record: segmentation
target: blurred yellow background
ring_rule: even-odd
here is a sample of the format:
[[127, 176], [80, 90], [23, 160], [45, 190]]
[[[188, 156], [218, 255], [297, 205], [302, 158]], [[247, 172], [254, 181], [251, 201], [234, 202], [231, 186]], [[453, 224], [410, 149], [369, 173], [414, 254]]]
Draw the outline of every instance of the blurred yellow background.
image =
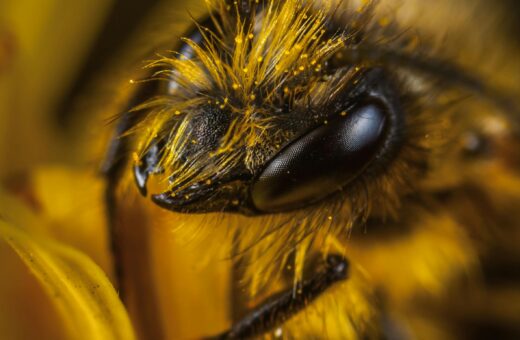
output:
[[112, 0], [82, 0], [68, 1], [46, 0], [5, 0], [0, 3], [0, 162], [0, 175], [4, 176], [10, 173], [26, 170], [41, 162], [58, 160], [63, 157], [63, 148], [67, 146], [60, 135], [63, 131], [53, 126], [53, 120], [49, 118], [55, 111], [63, 95], [72, 84], [93, 43], [102, 23], [110, 8]]
[[[66, 131], [56, 127], [53, 117], [57, 107], [78, 73], [110, 8], [112, 0], [82, 0], [68, 1], [46, 0], [2, 0], [0, 5], [0, 179], [4, 187], [17, 191], [18, 181], [22, 185], [23, 179], [17, 180], [23, 173], [27, 174], [39, 165], [56, 162], [65, 159], [70, 143], [64, 143]], [[0, 338], [5, 339], [58, 339], [67, 337], [55, 309], [41, 286], [15, 252], [4, 243], [0, 241], [0, 259], [2, 275], [0, 282]], [[29, 229], [34, 229], [50, 234], [59, 234], [52, 231], [67, 229], [59, 225], [72, 211], [67, 212], [62, 209], [68, 205], [56, 203], [56, 197], [49, 197], [48, 204], [43, 199], [38, 202], [43, 204], [36, 213], [25, 207], [11, 193], [7, 195], [0, 188], [0, 203], [3, 216]], [[79, 181], [76, 177], [56, 169], [43, 170], [55, 173], [54, 178], [64, 187], [75, 188], [64, 184], [62, 180]], [[84, 230], [78, 225], [65, 238], [78, 240], [88, 232], [92, 232], [89, 225]], [[101, 244], [96, 246], [97, 262], [107, 264], [106, 254], [99, 251], [105, 247]], [[90, 212], [88, 220], [103, 221], [102, 210], [95, 213]], [[52, 194], [59, 183], [55, 182], [40, 188]], [[38, 176], [34, 171], [31, 175], [37, 193]], [[71, 201], [77, 198], [72, 191], [65, 200]], [[40, 214], [49, 217], [45, 221], [34, 215]], [[99, 183], [96, 188], [89, 188], [101, 194]]]

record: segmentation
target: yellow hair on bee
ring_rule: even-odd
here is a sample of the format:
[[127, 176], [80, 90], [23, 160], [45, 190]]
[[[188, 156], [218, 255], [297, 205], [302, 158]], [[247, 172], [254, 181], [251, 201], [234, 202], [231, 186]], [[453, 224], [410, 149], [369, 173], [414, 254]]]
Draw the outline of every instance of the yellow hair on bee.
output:
[[[127, 133], [136, 135], [135, 149], [139, 160], [157, 138], [168, 138], [160, 164], [164, 174], [154, 175], [161, 179], [160, 185], [167, 190], [175, 188], [171, 196], [195, 183], [209, 180], [214, 173], [224, 173], [241, 161], [249, 168], [266, 161], [256, 153], [256, 147], [265, 145], [268, 138], [276, 140], [276, 135], [285, 133], [271, 126], [281, 98], [292, 98], [295, 108], [323, 107], [340, 95], [345, 88], [358, 80], [365, 68], [360, 64], [338, 69], [332, 74], [323, 74], [322, 65], [350, 44], [355, 44], [355, 35], [372, 27], [372, 17], [375, 3], [367, 0], [350, 19], [355, 31], [327, 33], [327, 25], [337, 13], [333, 13], [338, 3], [332, 2], [327, 6], [317, 7], [315, 1], [289, 0], [284, 2], [266, 1], [263, 9], [256, 15], [242, 16], [236, 4], [228, 5], [223, 1], [207, 2], [215, 28], [210, 29], [197, 25], [203, 42], [198, 43], [188, 38], [182, 39], [192, 52], [192, 57], [175, 54], [160, 57], [147, 66], [155, 71], [153, 78], [164, 79], [168, 84], [169, 93], [151, 99], [135, 108], [136, 111], [145, 110], [146, 114], [142, 122]], [[439, 146], [440, 135], [426, 131], [437, 130], [437, 124], [443, 124], [448, 113], [431, 119], [433, 107], [429, 96], [422, 99], [427, 105], [407, 99], [406, 108], [415, 114], [407, 118], [408, 140], [402, 147], [400, 155], [380, 176], [368, 175], [359, 179], [339, 201], [320, 205], [302, 211], [255, 217], [215, 214], [204, 216], [175, 215], [169, 224], [175, 225], [178, 237], [192, 239], [198, 230], [207, 230], [209, 225], [223, 225], [225, 233], [233, 238], [232, 257], [243, 264], [241, 283], [251, 297], [256, 297], [275, 279], [279, 278], [292, 260], [294, 287], [303, 277], [303, 269], [308, 255], [321, 247], [328, 234], [344, 241], [356, 222], [364, 222], [372, 213], [380, 218], [395, 217], [400, 206], [400, 197], [413, 189], [411, 184], [420, 172], [416, 165], [426, 161], [428, 151]], [[183, 151], [188, 144], [198, 142], [189, 135], [189, 124], [195, 115], [204, 115], [208, 107], [220, 109], [231, 117], [231, 121], [217, 149], [210, 153], [203, 151], [191, 155], [187, 160], [182, 158]], [[292, 136], [281, 135], [278, 139], [285, 141]], [[280, 148], [272, 145], [272, 153]]]
[[[224, 310], [232, 309], [222, 287], [229, 283], [229, 294], [248, 308], [254, 308], [264, 298], [282, 290], [297, 290], [298, 283], [309, 277], [313, 261], [333, 253], [343, 255], [353, 264], [350, 276], [267, 337], [281, 337], [379, 338], [389, 325], [403, 325], [412, 334], [422, 327], [438, 328], [439, 334], [449, 333], [452, 320], [423, 317], [429, 307], [449, 316], [450, 293], [464, 291], [467, 281], [478, 282], [479, 261], [488, 243], [497, 226], [489, 220], [495, 218], [512, 230], [518, 206], [518, 174], [496, 165], [490, 166], [467, 160], [460, 142], [461, 134], [478, 126], [479, 119], [497, 113], [477, 99], [467, 99], [467, 91], [456, 89], [399, 65], [384, 65], [401, 95], [404, 143], [379, 170], [365, 173], [333, 200], [292, 212], [250, 217], [221, 213], [198, 215], [172, 213], [139, 198], [150, 218], [145, 226], [163, 248], [154, 249], [158, 263], [155, 268], [159, 289], [164, 296], [184, 294], [171, 291], [173, 287], [200, 286], [210, 288], [196, 280], [226, 276], [218, 282]], [[261, 10], [243, 14], [238, 2], [207, 1], [213, 27], [196, 26], [201, 39], [183, 38], [184, 54], [164, 53], [148, 65], [154, 79], [165, 80], [164, 93], [136, 107], [136, 112], [144, 119], [127, 133], [134, 142], [135, 162], [139, 162], [154, 142], [166, 140], [159, 170], [150, 177], [159, 180], [160, 192], [171, 190], [173, 196], [194, 183], [208, 181], [216, 173], [225, 173], [239, 163], [251, 169], [263, 164], [295, 135], [277, 128], [275, 118], [281, 101], [288, 100], [296, 111], [324, 107], [362, 77], [364, 70], [380, 63], [364, 61], [325, 74], [326, 64], [362, 39], [392, 51], [405, 51], [413, 56], [432, 55], [442, 49], [442, 57], [458, 55], [457, 48], [440, 38], [430, 44], [428, 30], [411, 33], [396, 23], [397, 16], [377, 16], [376, 1], [364, 1], [352, 11], [334, 12], [335, 8], [346, 8], [355, 2], [290, 0], [284, 1], [264, 1]], [[214, 151], [198, 151], [183, 158], [185, 149], [198, 143], [189, 132], [194, 118], [208, 114], [212, 109], [229, 115], [230, 122]], [[119, 196], [122, 201], [129, 191], [137, 196], [129, 171]], [[177, 272], [164, 280], [162, 270], [170, 264], [181, 272], [181, 284]], [[197, 320], [179, 317], [186, 329], [197, 328]], [[174, 305], [160, 300], [161, 307], [181, 313]], [[220, 323], [229, 316], [213, 305]], [[349, 28], [341, 32], [326, 32], [331, 21], [334, 27]], [[510, 131], [504, 132], [506, 143], [516, 144]], [[404, 1], [422, 8], [422, 1]], [[344, 116], [350, 113], [346, 110], [335, 113]], [[492, 218], [485, 216], [489, 207]]]
[[[215, 172], [223, 172], [242, 161], [249, 169], [263, 162], [255, 152], [255, 147], [264, 144], [268, 130], [271, 135], [273, 114], [281, 97], [299, 95], [296, 105], [304, 105], [309, 102], [318, 106], [328, 92], [328, 98], [346, 85], [354, 73], [347, 72], [329, 82], [319, 83], [323, 63], [345, 45], [345, 37], [337, 35], [325, 38], [325, 25], [328, 18], [328, 9], [314, 9], [312, 1], [291, 0], [283, 2], [267, 1], [261, 15], [250, 17], [242, 17], [235, 6], [229, 6], [221, 1], [209, 2], [208, 6], [213, 17], [218, 15], [221, 20], [213, 19], [216, 28], [212, 30], [199, 26], [202, 42], [198, 43], [188, 38], [182, 40], [193, 52], [193, 59], [181, 55], [163, 56], [149, 64], [149, 68], [158, 69], [153, 75], [176, 85], [170, 93], [153, 99], [137, 107], [136, 110], [149, 110], [143, 122], [129, 132], [139, 135], [135, 148], [138, 155], [143, 155], [154, 139], [169, 132], [164, 129], [183, 129], [194, 114], [200, 111], [201, 105], [218, 108], [231, 117], [231, 123], [218, 148], [210, 154], [202, 154], [191, 157], [191, 163], [188, 167], [203, 170], [194, 178], [186, 165], [179, 164], [178, 157], [186, 143], [190, 143], [189, 134], [180, 131], [174, 132], [172, 140], [166, 147], [161, 164], [171, 180], [169, 188], [183, 189], [181, 183], [203, 181]], [[244, 158], [238, 154], [242, 147], [247, 151]]]

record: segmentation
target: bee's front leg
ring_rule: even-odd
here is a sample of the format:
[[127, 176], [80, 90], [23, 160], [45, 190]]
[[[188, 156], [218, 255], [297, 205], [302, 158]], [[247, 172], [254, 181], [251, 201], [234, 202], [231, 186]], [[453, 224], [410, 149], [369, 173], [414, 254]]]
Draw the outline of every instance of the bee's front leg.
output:
[[281, 325], [296, 314], [301, 311], [335, 283], [347, 279], [349, 270], [349, 263], [347, 259], [338, 255], [328, 255], [323, 269], [317, 272], [310, 280], [301, 282], [296, 290], [290, 289], [270, 297], [264, 301], [256, 308], [252, 310], [244, 317], [227, 331], [219, 335], [208, 338], [211, 339], [236, 339], [249, 338], [261, 335]]

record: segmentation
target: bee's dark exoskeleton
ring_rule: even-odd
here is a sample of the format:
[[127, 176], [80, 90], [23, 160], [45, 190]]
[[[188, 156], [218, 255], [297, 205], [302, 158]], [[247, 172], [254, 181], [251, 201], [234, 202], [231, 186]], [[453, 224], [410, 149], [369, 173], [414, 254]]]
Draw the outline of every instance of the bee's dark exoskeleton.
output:
[[[287, 141], [272, 155], [255, 169], [248, 169], [241, 163], [225, 173], [216, 173], [209, 181], [190, 183], [181, 190], [172, 189], [166, 192], [151, 195], [151, 199], [158, 205], [171, 211], [185, 213], [229, 212], [250, 215], [276, 213], [303, 208], [334, 196], [353, 182], [368, 168], [391, 159], [398, 150], [400, 143], [400, 131], [403, 125], [398, 89], [383, 68], [373, 68], [365, 71], [356, 83], [326, 107], [297, 113], [298, 119], [281, 119], [277, 128], [290, 130], [294, 137]], [[348, 275], [348, 261], [342, 257], [330, 255], [324, 270], [318, 271], [311, 279], [300, 284], [301, 294], [294, 295], [292, 289], [270, 298], [234, 325], [219, 338], [240, 338], [260, 335], [278, 326], [304, 308], [334, 283], [346, 279]], [[129, 161], [131, 136], [124, 134], [139, 122], [140, 115], [132, 110], [122, 116], [110, 147], [104, 172], [108, 181], [106, 193], [116, 271], [121, 297], [125, 298], [121, 265], [122, 258], [118, 244], [118, 236], [114, 229], [116, 204], [115, 189]], [[182, 158], [188, 160], [192, 154], [209, 153], [216, 148], [231, 123], [226, 111], [215, 107], [202, 107], [203, 114], [194, 117], [190, 122], [190, 131], [199, 142], [184, 148]], [[165, 172], [159, 165], [169, 133], [154, 139], [133, 169], [136, 185], [142, 195], [148, 195], [146, 184], [150, 176]], [[166, 89], [152, 80], [144, 84], [129, 104], [128, 110]], [[193, 51], [186, 43], [178, 49], [181, 58], [193, 58]], [[195, 42], [202, 42], [199, 30], [187, 36]], [[210, 27], [213, 23], [208, 19], [200, 25]]]
[[[280, 111], [284, 119], [277, 120], [277, 129], [288, 130], [293, 137], [285, 142], [261, 164], [254, 169], [248, 169], [240, 163], [224, 173], [217, 173], [208, 181], [184, 184], [182, 189], [173, 188], [166, 192], [150, 195], [154, 203], [168, 210], [185, 213], [229, 212], [250, 215], [268, 214], [300, 209], [330, 198], [348, 186], [369, 167], [392, 158], [400, 145], [399, 131], [403, 125], [398, 89], [383, 68], [373, 68], [365, 71], [359, 78], [355, 86], [346, 87], [345, 91], [336, 100], [325, 107], [309, 108], [307, 112], [291, 112], [290, 106]], [[292, 290], [270, 298], [236, 324], [220, 338], [238, 338], [259, 335], [279, 325], [302, 309], [334, 283], [347, 278], [348, 262], [343, 257], [330, 255], [324, 270], [318, 271], [310, 281], [301, 283], [301, 294], [294, 295]], [[188, 161], [192, 155], [203, 153], [209, 154], [215, 150], [230, 124], [229, 112], [209, 104], [190, 120], [190, 134], [197, 142], [184, 148], [181, 158]], [[124, 134], [139, 122], [140, 116], [134, 111], [130, 111], [121, 118], [107, 157], [105, 172], [108, 180], [107, 195], [110, 223], [114, 230], [114, 217], [116, 206], [115, 189], [131, 153], [129, 149], [131, 135]], [[164, 172], [160, 163], [169, 133], [165, 133], [155, 138], [132, 169], [136, 184], [141, 194], [146, 196], [149, 177]], [[166, 90], [164, 86], [152, 81], [145, 82], [129, 104], [128, 110]], [[125, 292], [121, 286], [123, 274], [119, 265], [121, 259], [116, 232], [112, 230], [113, 249], [115, 256], [116, 270], [122, 296]], [[208, 18], [188, 35], [189, 39], [200, 45], [203, 40], [199, 28], [215, 29], [213, 19]], [[195, 51], [185, 42], [178, 49], [180, 58], [192, 59]], [[338, 66], [331, 63], [329, 72], [334, 72]], [[250, 11], [247, 6], [243, 6], [242, 11]]]
[[[342, 96], [340, 100], [323, 109], [315, 123], [296, 124], [291, 121], [281, 121], [279, 129], [296, 130], [296, 138], [290, 140], [262, 166], [251, 171], [239, 165], [225, 173], [217, 173], [207, 182], [194, 183], [179, 192], [174, 188], [164, 193], [152, 195], [152, 200], [160, 206], [169, 210], [186, 213], [230, 212], [252, 215], [281, 212], [299, 209], [329, 198], [344, 189], [374, 163], [389, 160], [399, 147], [402, 116], [398, 93], [383, 69], [375, 68], [365, 72], [358, 84]], [[186, 156], [206, 150], [208, 157], [226, 131], [229, 123], [224, 112], [216, 108], [208, 107], [201, 116], [190, 122], [192, 133], [199, 143], [186, 147]], [[135, 168], [135, 177], [141, 193], [146, 193], [146, 180], [149, 174], [156, 171], [160, 149], [155, 145], [151, 145], [141, 161], [141, 165]], [[316, 115], [316, 111], [309, 111], [306, 116]]]
[[269, 297], [266, 301], [260, 303], [259, 307], [251, 311], [238, 322], [233, 325], [231, 329], [220, 335], [210, 338], [213, 339], [236, 339], [253, 338], [261, 335], [279, 326], [303, 309], [334, 284], [348, 278], [349, 268], [349, 264], [348, 260], [338, 255], [328, 255], [323, 269], [317, 272], [310, 280], [299, 283], [296, 290], [292, 289], [282, 292], [277, 295]]
[[[240, 163], [225, 172], [216, 173], [205, 181], [185, 182], [164, 192], [151, 195], [153, 202], [165, 209], [182, 213], [230, 212], [246, 215], [274, 214], [301, 209], [329, 199], [344, 191], [366, 172], [376, 172], [385, 167], [398, 154], [403, 138], [404, 120], [399, 87], [393, 82], [391, 71], [376, 65], [397, 65], [442, 79], [489, 99], [504, 111], [517, 112], [506, 98], [488, 88], [478, 79], [445, 62], [426, 59], [419, 55], [407, 55], [395, 50], [379, 49], [368, 46], [344, 51], [345, 59], [324, 64], [326, 74], [332, 74], [338, 69], [366, 61], [371, 65], [361, 73], [355, 85], [348, 87], [329, 105], [291, 115], [293, 107], [283, 102], [272, 115], [283, 114], [290, 118], [275, 120], [276, 129], [290, 131], [290, 137], [261, 163], [250, 169]], [[217, 338], [238, 338], [258, 336], [278, 326], [301, 310], [334, 283], [346, 279], [348, 275], [348, 261], [342, 257], [330, 255], [325, 270], [317, 272], [312, 279], [300, 284], [301, 294], [294, 295], [292, 290], [269, 298], [243, 318], [236, 318], [236, 324]], [[227, 110], [209, 105], [200, 109], [201, 113], [190, 120], [190, 132], [199, 142], [184, 148], [182, 158], [188, 161], [191, 155], [205, 153], [210, 155], [231, 125]], [[109, 216], [112, 227], [116, 207], [115, 188], [129, 160], [129, 141], [132, 137], [124, 134], [138, 123], [139, 115], [130, 112], [122, 116], [109, 151], [105, 173], [108, 179], [107, 198]], [[166, 171], [159, 166], [163, 151], [171, 135], [165, 132], [152, 141], [133, 169], [136, 184], [141, 194], [146, 196], [149, 177]], [[163, 95], [164, 88], [153, 82], [145, 84], [129, 104], [128, 110], [155, 95]], [[260, 8], [252, 9], [250, 0], [236, 2], [239, 16], [247, 16]], [[190, 59], [196, 56], [194, 50], [186, 43], [178, 47], [180, 58]], [[488, 147], [479, 140], [475, 147], [468, 148], [468, 155], [484, 153]], [[203, 35], [196, 29], [186, 36], [197, 44], [203, 44]], [[200, 26], [215, 31], [214, 18], [207, 18]], [[116, 266], [119, 260], [116, 234], [112, 232]], [[120, 282], [124, 273], [116, 270]], [[332, 34], [339, 30], [326, 26]], [[261, 103], [262, 97], [257, 95], [257, 102]]]

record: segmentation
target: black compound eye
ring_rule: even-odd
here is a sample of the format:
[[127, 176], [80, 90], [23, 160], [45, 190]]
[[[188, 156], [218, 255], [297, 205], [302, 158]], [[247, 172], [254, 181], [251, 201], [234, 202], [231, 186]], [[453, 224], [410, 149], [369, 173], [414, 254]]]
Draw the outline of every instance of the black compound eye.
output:
[[370, 100], [365, 102], [344, 116], [338, 115], [338, 117], [304, 135], [284, 148], [270, 161], [251, 186], [251, 198], [255, 208], [262, 212], [270, 213], [290, 210], [300, 208], [313, 203], [343, 188], [357, 177], [376, 157], [385, 144], [389, 122], [387, 109], [384, 103], [377, 100]]

